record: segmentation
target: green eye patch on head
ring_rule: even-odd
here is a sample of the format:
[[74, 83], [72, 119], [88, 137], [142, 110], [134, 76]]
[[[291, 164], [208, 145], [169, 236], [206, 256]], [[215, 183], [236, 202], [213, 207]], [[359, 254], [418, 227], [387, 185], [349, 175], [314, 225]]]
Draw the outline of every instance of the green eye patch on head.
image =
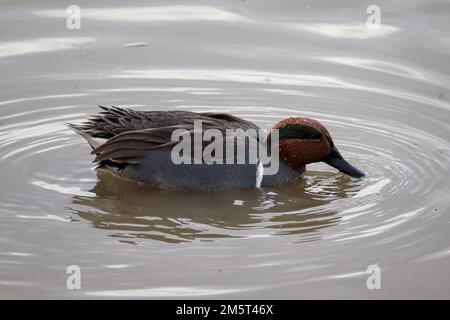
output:
[[279, 128], [279, 139], [314, 139], [318, 140], [321, 139], [322, 135], [318, 130], [312, 127], [307, 125], [295, 124], [288, 124], [283, 127]]

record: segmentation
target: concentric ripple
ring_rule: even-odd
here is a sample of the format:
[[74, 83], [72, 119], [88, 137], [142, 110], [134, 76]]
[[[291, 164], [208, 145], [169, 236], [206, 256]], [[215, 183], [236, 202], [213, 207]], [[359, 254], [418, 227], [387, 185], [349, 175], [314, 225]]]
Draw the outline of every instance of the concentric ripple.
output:
[[[66, 218], [87, 220], [94, 227], [108, 230], [111, 236], [135, 243], [136, 239], [147, 239], [175, 242], [223, 238], [268, 237], [287, 235], [293, 236], [292, 241], [310, 241], [324, 238], [343, 241], [373, 236], [429, 216], [428, 223], [433, 222], [437, 210], [450, 185], [442, 173], [448, 169], [449, 142], [434, 132], [445, 132], [448, 124], [435, 118], [429, 125], [422, 119], [417, 119], [422, 113], [412, 113], [410, 106], [403, 108], [398, 98], [391, 99], [393, 106], [388, 114], [384, 106], [368, 105], [353, 98], [332, 100], [340, 91], [319, 96], [319, 87], [314, 80], [298, 89], [290, 85], [287, 89], [280, 85], [251, 86], [243, 88], [233, 85], [236, 79], [219, 80], [216, 88], [204, 88], [202, 79], [195, 77], [188, 87], [153, 87], [97, 89], [80, 94], [65, 94], [3, 102], [0, 138], [2, 171], [7, 175], [12, 172], [20, 190], [33, 189], [32, 196], [39, 193], [38, 201], [61, 197], [69, 200]], [[95, 174], [87, 146], [81, 138], [69, 131], [64, 122], [83, 119], [87, 114], [96, 112], [95, 107], [75, 104], [80, 98], [102, 100], [102, 95], [128, 93], [166, 95], [166, 91], [177, 101], [190, 101], [201, 91], [207, 104], [194, 106], [174, 103], [174, 108], [204, 111], [205, 109], [231, 112], [268, 128], [281, 119], [297, 115], [319, 119], [330, 129], [338, 145], [350, 162], [355, 163], [367, 173], [367, 178], [360, 181], [349, 178], [324, 165], [315, 165], [310, 167], [303, 180], [293, 185], [275, 189], [231, 191], [209, 194], [201, 194], [160, 191], [122, 181], [107, 174]], [[289, 100], [300, 96], [306, 107], [273, 107], [271, 102]], [[253, 106], [232, 105], [235, 96], [246, 97], [258, 97]], [[10, 211], [11, 202], [20, 203], [22, 194], [17, 193], [1, 204], [1, 211]], [[344, 107], [351, 110], [360, 110], [370, 107], [371, 116], [345, 112]], [[255, 79], [260, 73], [242, 72], [246, 79]], [[214, 106], [208, 104], [210, 98], [230, 105]], [[312, 104], [330, 103], [319, 109]], [[415, 109], [428, 108], [419, 103], [415, 104]], [[20, 112], [12, 113], [20, 102]], [[155, 107], [134, 106], [143, 109], [155, 109]], [[325, 89], [333, 88], [335, 84], [329, 83]], [[421, 128], [415, 125], [419, 120], [423, 122]], [[290, 84], [288, 75], [284, 75], [285, 82]], [[345, 90], [356, 90], [350, 84]], [[321, 230], [334, 227], [325, 233]], [[431, 125], [433, 132], [427, 131]], [[214, 74], [220, 71], [209, 71]]]

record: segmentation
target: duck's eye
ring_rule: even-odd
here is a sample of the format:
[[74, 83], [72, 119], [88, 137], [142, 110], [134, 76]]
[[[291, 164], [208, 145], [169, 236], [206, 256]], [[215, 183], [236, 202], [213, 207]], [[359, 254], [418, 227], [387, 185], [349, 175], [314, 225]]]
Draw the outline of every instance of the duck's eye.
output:
[[322, 135], [318, 130], [310, 126], [298, 124], [288, 124], [281, 128], [279, 128], [279, 139], [314, 139], [318, 140], [321, 139]]

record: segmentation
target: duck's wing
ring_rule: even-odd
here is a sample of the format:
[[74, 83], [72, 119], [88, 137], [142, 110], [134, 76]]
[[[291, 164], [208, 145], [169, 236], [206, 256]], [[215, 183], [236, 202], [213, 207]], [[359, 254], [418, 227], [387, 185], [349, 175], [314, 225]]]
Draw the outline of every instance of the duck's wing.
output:
[[235, 129], [239, 128], [245, 130], [250, 129], [259, 130], [260, 128], [255, 124], [254, 123], [232, 115], [225, 113], [206, 112], [204, 113], [199, 113], [202, 117], [206, 117], [211, 119], [215, 119], [227, 124], [230, 128], [235, 128]]
[[98, 147], [93, 149], [91, 153], [97, 155], [93, 162], [100, 162], [108, 160], [118, 162], [133, 163], [137, 163], [140, 158], [144, 157], [148, 151], [173, 146], [177, 142], [172, 140], [172, 133], [177, 129], [184, 129], [190, 132], [194, 129], [188, 125], [177, 125], [175, 126], [170, 126], [133, 131], [124, 132], [119, 134], [108, 140], [103, 144]]
[[70, 126], [89, 141], [93, 139], [103, 139], [101, 144], [90, 143], [93, 148], [92, 154], [96, 154], [95, 163], [109, 160], [117, 162], [136, 163], [150, 150], [166, 148], [175, 145], [179, 141], [173, 141], [172, 137], [175, 130], [183, 129], [186, 134], [194, 134], [195, 120], [201, 120], [202, 130], [211, 129], [217, 129], [224, 133], [228, 129], [241, 129], [246, 130], [250, 128], [258, 130], [258, 126], [253, 123], [225, 113], [197, 113], [185, 111], [140, 111], [116, 107], [101, 107], [102, 111], [98, 115], [92, 116], [84, 123], [80, 125], [72, 125]]
[[153, 128], [169, 126], [191, 122], [195, 118], [199, 116], [196, 113], [184, 111], [142, 111], [118, 107], [114, 106], [110, 107], [98, 106], [102, 110], [97, 114], [89, 116], [87, 120], [80, 124], [69, 124], [70, 127], [79, 133], [82, 132], [96, 138], [109, 139], [124, 132], [149, 129]]
[[256, 125], [241, 118], [224, 113], [214, 113], [210, 112], [204, 113], [198, 113], [186, 111], [142, 111], [118, 107], [114, 106], [110, 107], [98, 106], [103, 110], [97, 114], [89, 116], [87, 120], [81, 124], [67, 124], [73, 129], [79, 133], [83, 133], [91, 136], [97, 138], [109, 139], [124, 132], [143, 130], [147, 129], [189, 124], [193, 124], [195, 120], [216, 120], [216, 126], [222, 126], [246, 129], [250, 128], [259, 129]]
[[[200, 149], [202, 155], [204, 148], [211, 142], [202, 140], [198, 147], [195, 142], [195, 135], [198, 129], [194, 124], [179, 125], [154, 128], [136, 131], [130, 131], [119, 134], [108, 140], [97, 148], [93, 149], [91, 153], [96, 155], [94, 162], [111, 161], [125, 163], [138, 163], [140, 159], [145, 157], [149, 151], [165, 149], [170, 152], [171, 148], [175, 145], [179, 143], [182, 135], [190, 143], [192, 154], [197, 154], [195, 150]], [[227, 139], [241, 139], [246, 146], [250, 143], [245, 139], [254, 139], [258, 143], [258, 132], [248, 134], [244, 131], [236, 133], [230, 136], [225, 131], [230, 128], [221, 127], [217, 127], [217, 121], [202, 120], [202, 131], [213, 129], [220, 131], [220, 137], [225, 139], [221, 145], [224, 149], [224, 154], [226, 155], [225, 147], [228, 145]], [[233, 153], [232, 156], [238, 156]]]

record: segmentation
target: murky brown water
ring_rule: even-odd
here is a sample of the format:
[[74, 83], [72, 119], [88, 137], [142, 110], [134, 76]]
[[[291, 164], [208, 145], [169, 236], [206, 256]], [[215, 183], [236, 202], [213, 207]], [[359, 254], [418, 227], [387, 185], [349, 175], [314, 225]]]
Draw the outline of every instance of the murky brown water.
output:
[[[65, 29], [65, 8], [58, 1], [1, 3], [0, 18], [0, 89], [0, 298], [206, 297], [212, 298], [450, 298], [450, 198], [450, 127], [450, 32], [450, 3], [443, 1], [419, 1], [381, 2], [382, 24], [379, 30], [370, 30], [365, 26], [367, 5], [343, 1], [338, 6], [313, 2], [247, 1], [226, 2], [200, 1], [195, 5], [170, 6], [168, 2], [133, 3], [103, 6], [77, 1], [82, 10], [82, 30]], [[95, 172], [87, 143], [62, 124], [96, 112], [96, 104], [128, 106], [147, 110], [180, 109], [198, 111], [225, 111], [252, 120], [266, 129], [287, 116], [309, 116], [325, 122], [345, 157], [369, 175], [364, 181], [353, 180], [322, 164], [310, 166], [304, 180], [293, 185], [275, 189], [198, 193], [153, 190]], [[66, 289], [66, 267], [78, 264], [82, 273], [82, 290]], [[367, 266], [376, 264], [381, 268], [381, 290], [367, 290]]]

